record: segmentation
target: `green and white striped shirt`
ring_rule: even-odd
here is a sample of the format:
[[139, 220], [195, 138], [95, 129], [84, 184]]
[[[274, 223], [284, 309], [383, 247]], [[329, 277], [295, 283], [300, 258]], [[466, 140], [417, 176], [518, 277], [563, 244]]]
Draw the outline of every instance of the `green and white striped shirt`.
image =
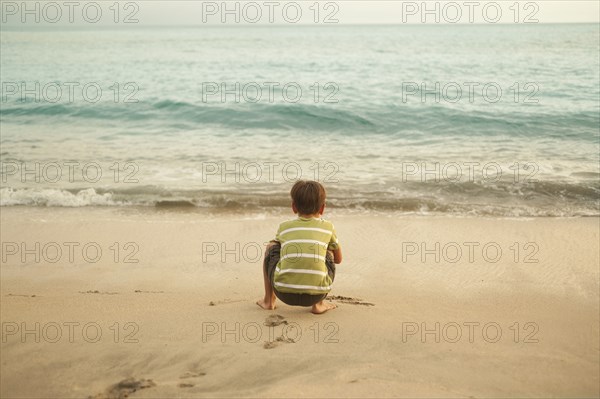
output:
[[288, 293], [323, 294], [330, 291], [332, 281], [328, 274], [325, 259], [327, 250], [335, 250], [339, 248], [338, 240], [332, 223], [321, 218], [299, 218], [281, 223], [275, 239], [281, 243], [281, 257], [277, 265], [274, 275], [274, 285], [277, 291]]

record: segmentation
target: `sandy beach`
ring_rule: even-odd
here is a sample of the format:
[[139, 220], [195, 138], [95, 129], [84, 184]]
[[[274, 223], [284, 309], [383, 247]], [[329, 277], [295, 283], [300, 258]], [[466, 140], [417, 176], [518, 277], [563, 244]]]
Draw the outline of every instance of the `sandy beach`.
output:
[[197, 211], [160, 211], [131, 208], [94, 208], [78, 209], [10, 207], [2, 209], [1, 320], [1, 396], [8, 398], [43, 397], [49, 398], [114, 397], [150, 398], [176, 397], [599, 397], [599, 218], [537, 218], [507, 219], [429, 216], [357, 215], [333, 211], [324, 215], [335, 223], [346, 260], [338, 268], [331, 296], [339, 308], [319, 316], [279, 302], [276, 311], [264, 311], [254, 303], [262, 296], [261, 246], [273, 236], [279, 222], [292, 217], [292, 213], [204, 215]]

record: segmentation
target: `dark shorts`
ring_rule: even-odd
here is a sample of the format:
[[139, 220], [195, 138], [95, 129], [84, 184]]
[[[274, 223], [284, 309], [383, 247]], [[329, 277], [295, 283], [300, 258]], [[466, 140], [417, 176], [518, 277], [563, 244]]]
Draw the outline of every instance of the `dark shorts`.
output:
[[[268, 277], [275, 294], [282, 302], [292, 306], [311, 306], [326, 298], [327, 293], [318, 295], [309, 294], [287, 293], [280, 292], [274, 287], [273, 282], [274, 273], [280, 258], [281, 244], [275, 241], [271, 241], [271, 245], [265, 253], [263, 267]], [[335, 279], [335, 264], [332, 255], [327, 251], [326, 262], [328, 273], [332, 281]]]

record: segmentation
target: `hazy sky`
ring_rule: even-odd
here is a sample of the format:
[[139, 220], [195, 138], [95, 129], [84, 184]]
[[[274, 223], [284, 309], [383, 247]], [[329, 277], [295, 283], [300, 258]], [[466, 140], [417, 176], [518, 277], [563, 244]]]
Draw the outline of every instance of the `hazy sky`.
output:
[[2, 26], [14, 26], [89, 25], [116, 25], [127, 26], [124, 21], [133, 22], [128, 26], [171, 25], [222, 25], [224, 20], [227, 25], [246, 24], [283, 24], [287, 25], [308, 24], [358, 24], [485, 23], [535, 23], [600, 22], [600, 1], [556, 0], [530, 1], [503, 0], [491, 1], [405, 1], [397, 0], [380, 1], [346, 0], [330, 1], [322, 0], [270, 1], [158, 1], [121, 1], [116, 8], [114, 0], [78, 1], [68, 0], [46, 1], [13, 1], [1, 0]]

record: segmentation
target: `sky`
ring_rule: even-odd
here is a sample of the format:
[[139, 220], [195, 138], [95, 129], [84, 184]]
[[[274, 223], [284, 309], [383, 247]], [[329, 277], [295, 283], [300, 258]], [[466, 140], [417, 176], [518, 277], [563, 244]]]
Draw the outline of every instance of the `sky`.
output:
[[355, 0], [321, 1], [311, 0], [281, 1], [274, 0], [256, 1], [192, 1], [165, 1], [155, 0], [133, 1], [122, 0], [118, 3], [114, 0], [78, 1], [74, 0], [40, 1], [16, 1], [0, 0], [0, 7], [2, 27], [79, 26], [131, 26], [180, 25], [293, 25], [386, 24], [498, 24], [600, 22], [600, 0], [553, 0], [531, 1], [502, 0], [490, 1], [449, 1]]

